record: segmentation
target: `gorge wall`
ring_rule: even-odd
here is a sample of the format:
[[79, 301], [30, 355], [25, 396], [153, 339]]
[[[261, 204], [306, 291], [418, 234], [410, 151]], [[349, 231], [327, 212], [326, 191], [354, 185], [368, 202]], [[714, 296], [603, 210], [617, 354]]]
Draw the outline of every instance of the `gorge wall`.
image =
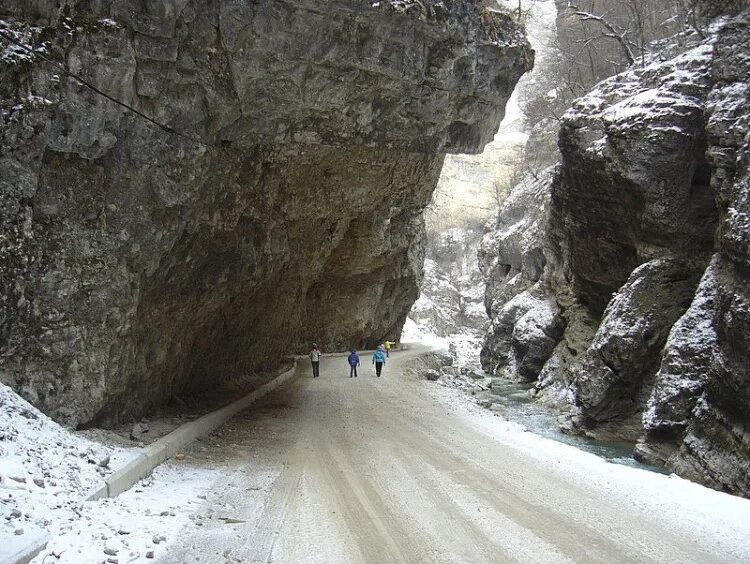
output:
[[[168, 0], [150, 4], [135, 0], [7, 0], [0, 7], [4, 37], [0, 57], [0, 379], [57, 420], [70, 425], [107, 424], [146, 413], [174, 394], [206, 389], [240, 374], [272, 367], [283, 355], [304, 350], [314, 341], [328, 348], [370, 345], [387, 337], [396, 338], [419, 288], [423, 258], [423, 207], [429, 202], [446, 152], [477, 152], [493, 137], [516, 81], [532, 64], [533, 54], [521, 30], [504, 14], [477, 8], [474, 2], [377, 2], [346, 0]], [[155, 124], [82, 85], [52, 63], [62, 65], [103, 92], [163, 125]], [[32, 54], [7, 40], [7, 36], [32, 47]]]
[[635, 457], [719, 489], [750, 497], [750, 152], [750, 19], [746, 14], [716, 27], [705, 41], [670, 60], [657, 62], [608, 79], [578, 101], [562, 120], [558, 143], [563, 159], [547, 181], [517, 188], [501, 212], [500, 230], [485, 239], [479, 262], [488, 281], [486, 303], [492, 323], [482, 354], [484, 368], [496, 375], [536, 382], [535, 395], [569, 413], [563, 425], [572, 432], [637, 441]]

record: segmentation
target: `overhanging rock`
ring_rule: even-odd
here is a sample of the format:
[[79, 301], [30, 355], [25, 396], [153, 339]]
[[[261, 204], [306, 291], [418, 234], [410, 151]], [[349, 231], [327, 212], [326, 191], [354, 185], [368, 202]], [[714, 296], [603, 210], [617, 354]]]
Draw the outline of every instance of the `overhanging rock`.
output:
[[[72, 425], [105, 424], [144, 413], [176, 393], [209, 388], [248, 371], [270, 368], [282, 355], [301, 350], [314, 340], [326, 348], [361, 345], [396, 336], [418, 291], [423, 257], [422, 209], [429, 202], [446, 152], [477, 152], [493, 137], [515, 83], [534, 57], [524, 36], [507, 16], [476, 7], [474, 2], [390, 2], [301, 0], [240, 2], [175, 0], [156, 3], [106, 0], [95, 3], [9, 0], [0, 9], [6, 32], [34, 49], [34, 56], [5, 43], [0, 65], [0, 199], [3, 240], [0, 249], [0, 378], [59, 421]], [[167, 131], [81, 85], [39, 55], [62, 64], [104, 92], [168, 127]]]

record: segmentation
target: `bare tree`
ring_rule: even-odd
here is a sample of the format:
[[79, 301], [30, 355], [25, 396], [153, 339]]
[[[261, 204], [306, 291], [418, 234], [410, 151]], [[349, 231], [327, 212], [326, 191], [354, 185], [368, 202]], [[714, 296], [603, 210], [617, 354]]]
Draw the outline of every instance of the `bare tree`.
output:
[[[686, 5], [707, 2], [711, 0], [569, 0], [567, 6], [558, 1], [557, 33], [548, 37], [549, 44], [542, 47], [545, 56], [538, 58], [537, 69], [525, 82], [520, 92], [519, 101], [531, 133], [518, 169], [517, 181], [521, 178], [533, 179], [543, 170], [558, 160], [557, 133], [560, 120], [573, 101], [591, 90], [595, 84], [608, 77], [623, 72], [629, 68], [647, 64], [651, 56], [675, 44], [676, 40], [668, 39], [686, 31], [695, 12]], [[519, 0], [517, 10], [514, 3], [514, 12], [528, 24], [533, 23], [534, 12], [534, 0]], [[492, 198], [499, 203], [505, 188], [505, 179], [501, 178], [492, 189], [497, 194]], [[750, 2], [750, 0], [716, 0], [732, 2]]]
[[[569, 16], [578, 20], [580, 26], [563, 25], [561, 43], [569, 45], [576, 44], [582, 47], [582, 52], [588, 59], [592, 78], [603, 78], [602, 74], [606, 75], [613, 74], [637, 63], [645, 64], [651, 42], [674, 34], [679, 31], [678, 25], [670, 25], [678, 14], [678, 7], [673, 0], [579, 0], [569, 2], [567, 9]], [[610, 42], [616, 49], [616, 53], [605, 43]]]
[[600, 35], [595, 36], [584, 39], [584, 44], [587, 48], [595, 41], [599, 39], [612, 39], [616, 41], [622, 50], [623, 55], [629, 66], [635, 64], [635, 58], [633, 51], [634, 44], [629, 38], [631, 31], [630, 29], [617, 27], [601, 16], [587, 12], [577, 10], [573, 13], [579, 17], [582, 22], [587, 22], [591, 21], [598, 22], [603, 28]]

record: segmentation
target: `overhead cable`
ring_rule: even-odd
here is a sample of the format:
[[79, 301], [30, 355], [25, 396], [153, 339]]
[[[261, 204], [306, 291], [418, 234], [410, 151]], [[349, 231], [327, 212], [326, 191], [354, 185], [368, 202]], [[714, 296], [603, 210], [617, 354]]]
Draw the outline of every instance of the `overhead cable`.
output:
[[33, 56], [41, 59], [58, 69], [66, 75], [72, 78], [95, 93], [120, 106], [151, 123], [166, 132], [186, 139], [204, 146], [210, 146], [205, 141], [183, 133], [166, 124], [159, 121], [147, 115], [128, 104], [108, 94], [86, 80], [79, 75], [71, 71], [65, 66], [44, 56], [2, 30], [0, 30], [0, 36], [15, 45], [26, 51]]

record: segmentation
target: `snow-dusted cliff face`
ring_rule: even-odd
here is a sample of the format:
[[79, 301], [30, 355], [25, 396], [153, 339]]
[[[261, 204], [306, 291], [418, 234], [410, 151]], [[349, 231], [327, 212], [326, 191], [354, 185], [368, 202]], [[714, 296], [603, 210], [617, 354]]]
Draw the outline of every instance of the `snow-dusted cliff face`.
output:
[[492, 322], [479, 358], [486, 372], [505, 377], [534, 381], [557, 343], [561, 327], [559, 309], [554, 300], [547, 296], [542, 279], [546, 264], [543, 242], [549, 215], [549, 185], [552, 170], [547, 170], [538, 180], [519, 183], [510, 193], [501, 210], [498, 219], [499, 230], [484, 236], [479, 254], [479, 267], [486, 282], [485, 309]]
[[[281, 356], [319, 343], [326, 348], [360, 346], [398, 334], [418, 291], [423, 257], [423, 208], [430, 200], [446, 151], [477, 152], [493, 137], [516, 81], [531, 65], [533, 54], [521, 31], [508, 16], [476, 6], [475, 2], [311, 0], [242, 2], [192, 0], [66, 2], [11, 0], [0, 3], [4, 29], [35, 52], [4, 43], [0, 61], [0, 228], [0, 378], [53, 417], [68, 424], [105, 423], [143, 413], [176, 393], [187, 393], [278, 362]], [[90, 90], [40, 58], [41, 54], [69, 68], [94, 86], [166, 126], [162, 128]]]
[[[570, 429], [599, 436], [615, 434], [640, 441], [634, 454], [642, 459], [663, 464], [673, 472], [731, 492], [750, 497], [750, 160], [750, 18], [741, 17], [729, 23], [701, 45], [669, 61], [656, 63], [606, 80], [596, 90], [578, 101], [563, 119], [559, 140], [562, 161], [552, 181], [538, 187], [539, 193], [510, 198], [501, 217], [510, 218], [486, 245], [487, 302], [494, 322], [483, 353], [484, 366], [498, 373], [536, 381], [540, 397], [568, 407]], [[529, 270], [526, 263], [543, 267]]]
[[[415, 302], [409, 315], [412, 320], [437, 336], [443, 337], [464, 331], [482, 334], [487, 325], [487, 321], [482, 305], [484, 287], [478, 271], [469, 265], [462, 270], [454, 263], [443, 260], [438, 256], [431, 257], [428, 250], [428, 257], [425, 261], [424, 278], [419, 299]], [[470, 238], [464, 230], [455, 229], [448, 233], [454, 235], [459, 244]], [[476, 256], [476, 247], [470, 239], [466, 257]]]

